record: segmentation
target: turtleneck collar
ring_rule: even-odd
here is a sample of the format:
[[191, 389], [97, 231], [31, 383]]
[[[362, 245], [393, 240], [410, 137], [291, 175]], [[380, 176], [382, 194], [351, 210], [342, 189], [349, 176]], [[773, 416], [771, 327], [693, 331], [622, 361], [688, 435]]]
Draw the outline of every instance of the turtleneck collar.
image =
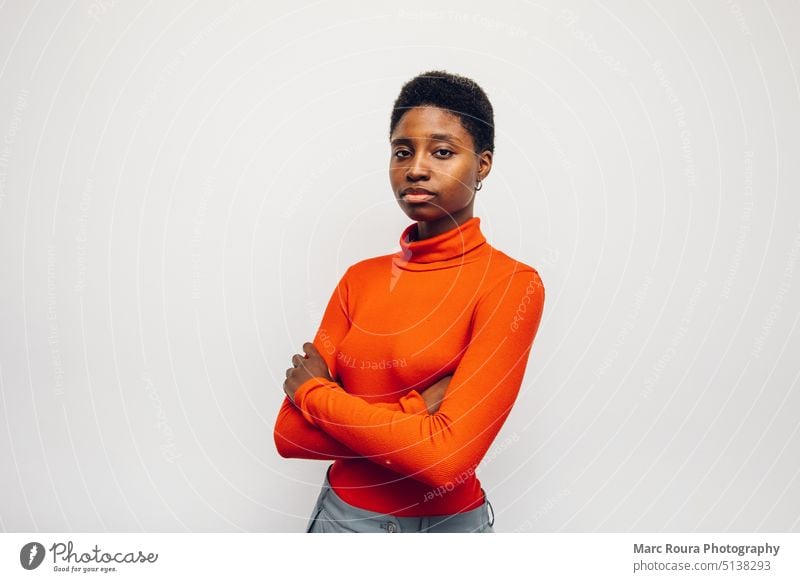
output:
[[472, 217], [460, 225], [437, 235], [421, 240], [409, 240], [409, 236], [416, 239], [417, 231], [417, 222], [413, 223], [404, 229], [400, 238], [400, 244], [401, 250], [393, 256], [394, 262], [399, 267], [414, 270], [428, 270], [460, 265], [472, 261], [473, 257], [477, 257], [485, 246], [486, 240], [480, 229], [480, 217]]

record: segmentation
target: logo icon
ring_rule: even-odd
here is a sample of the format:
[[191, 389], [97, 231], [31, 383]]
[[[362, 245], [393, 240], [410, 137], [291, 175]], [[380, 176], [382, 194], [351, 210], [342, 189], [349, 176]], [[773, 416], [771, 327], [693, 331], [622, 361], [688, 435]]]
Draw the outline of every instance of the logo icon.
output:
[[44, 559], [45, 555], [45, 549], [43, 545], [37, 542], [29, 542], [23, 546], [20, 552], [20, 562], [23, 568], [27, 570], [32, 570], [38, 567]]

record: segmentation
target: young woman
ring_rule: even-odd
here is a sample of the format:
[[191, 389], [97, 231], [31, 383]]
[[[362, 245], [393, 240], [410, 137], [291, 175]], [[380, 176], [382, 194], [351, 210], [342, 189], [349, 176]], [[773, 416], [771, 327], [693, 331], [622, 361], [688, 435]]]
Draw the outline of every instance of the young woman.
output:
[[390, 183], [399, 206], [413, 222], [401, 233], [398, 252], [361, 261], [346, 269], [331, 297], [314, 340], [303, 344], [304, 356], [294, 354], [283, 388], [286, 395], [275, 423], [274, 440], [282, 457], [332, 460], [307, 527], [306, 532], [493, 532], [494, 516], [475, 471], [508, 416], [518, 394], [543, 309], [544, 289], [537, 271], [489, 245], [480, 229], [480, 218], [473, 216], [474, 197], [491, 170], [494, 147], [493, 109], [483, 90], [472, 80], [442, 71], [425, 72], [405, 84], [396, 100], [390, 122]]

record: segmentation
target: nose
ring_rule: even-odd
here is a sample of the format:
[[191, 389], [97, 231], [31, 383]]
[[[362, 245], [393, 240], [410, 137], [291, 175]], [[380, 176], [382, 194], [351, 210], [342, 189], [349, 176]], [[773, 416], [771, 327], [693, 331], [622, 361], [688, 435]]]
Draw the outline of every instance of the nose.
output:
[[430, 176], [430, 171], [424, 159], [424, 152], [418, 152], [412, 157], [414, 158], [408, 160], [408, 165], [406, 169], [406, 179], [412, 182], [422, 180], [427, 180]]

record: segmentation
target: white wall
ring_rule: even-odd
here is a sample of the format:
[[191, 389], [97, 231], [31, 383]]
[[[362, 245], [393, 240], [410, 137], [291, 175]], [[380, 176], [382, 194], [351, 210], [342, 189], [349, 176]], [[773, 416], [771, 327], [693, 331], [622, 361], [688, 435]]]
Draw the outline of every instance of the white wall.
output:
[[547, 305], [520, 398], [479, 474], [497, 512], [496, 531], [798, 531], [800, 504], [797, 367], [800, 141], [798, 5], [790, 3], [402, 2], [138, 3], [100, 0], [74, 3], [5, 2], [0, 9], [0, 321], [0, 529], [7, 531], [300, 531], [309, 515], [327, 463], [278, 458], [271, 435], [288, 358], [312, 337], [333, 286], [346, 267], [359, 259], [393, 251], [408, 220], [394, 202], [387, 179], [390, 106], [404, 82], [424, 70], [440, 68], [472, 77], [484, 87], [496, 108], [496, 166], [478, 197], [476, 213], [491, 244], [538, 268], [547, 288]]

